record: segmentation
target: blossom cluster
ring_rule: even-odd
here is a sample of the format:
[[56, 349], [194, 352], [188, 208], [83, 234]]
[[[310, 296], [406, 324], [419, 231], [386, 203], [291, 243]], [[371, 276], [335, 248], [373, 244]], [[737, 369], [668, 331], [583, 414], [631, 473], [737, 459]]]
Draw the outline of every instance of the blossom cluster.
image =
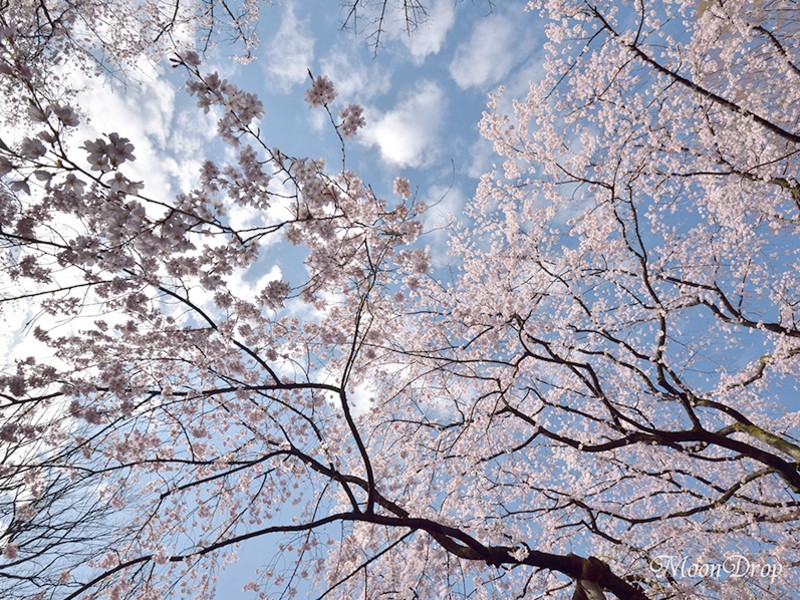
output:
[[410, 198], [411, 194], [411, 189], [409, 180], [403, 177], [397, 177], [394, 182], [393, 189], [394, 193], [400, 196], [404, 199]]
[[187, 84], [187, 91], [198, 98], [198, 105], [207, 113], [211, 106], [221, 106], [224, 110], [223, 114], [218, 123], [217, 129], [222, 139], [236, 146], [240, 137], [247, 129], [250, 123], [263, 117], [265, 110], [263, 105], [257, 95], [241, 90], [235, 85], [219, 77], [218, 73], [214, 72], [204, 78], [191, 79]]
[[134, 147], [128, 138], [122, 137], [115, 133], [109, 133], [107, 142], [100, 137], [93, 141], [89, 140], [85, 141], [83, 147], [88, 153], [88, 159], [92, 169], [100, 171], [104, 173], [115, 169], [125, 162], [136, 160], [133, 153]]
[[27, 114], [31, 121], [43, 123], [49, 122], [50, 116], [54, 114], [64, 127], [75, 127], [80, 123], [76, 112], [69, 106], [58, 104], [50, 105], [42, 108], [33, 103], [28, 109]]
[[309, 105], [313, 107], [323, 106], [332, 102], [336, 97], [337, 93], [331, 80], [326, 75], [322, 75], [312, 78], [312, 84], [307, 90], [305, 94], [305, 98]]
[[340, 115], [342, 119], [341, 130], [345, 137], [349, 137], [354, 136], [358, 129], [364, 126], [366, 122], [363, 116], [363, 107], [356, 104], [351, 104], [341, 110]]

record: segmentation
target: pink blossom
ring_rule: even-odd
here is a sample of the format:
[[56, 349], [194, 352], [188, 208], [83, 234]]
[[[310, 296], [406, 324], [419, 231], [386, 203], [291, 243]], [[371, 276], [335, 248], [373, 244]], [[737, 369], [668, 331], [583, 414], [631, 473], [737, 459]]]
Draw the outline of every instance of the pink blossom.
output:
[[0, 176], [4, 176], [13, 170], [14, 166], [7, 158], [0, 156]]
[[135, 159], [133, 153], [134, 147], [128, 138], [122, 137], [116, 133], [108, 133], [109, 143], [104, 148], [105, 153], [113, 167], [117, 167], [127, 161], [131, 161]]
[[30, 503], [25, 503], [16, 508], [15, 513], [16, 518], [22, 521], [29, 521], [35, 517], [37, 513], [37, 511], [34, 506]]
[[274, 280], [267, 283], [267, 284], [261, 292], [260, 297], [266, 306], [273, 308], [277, 308], [281, 307], [291, 291], [291, 288], [287, 282], [280, 280]]
[[143, 182], [134, 182], [129, 180], [119, 172], [115, 172], [113, 177], [109, 181], [110, 192], [136, 195], [144, 186]]
[[13, 560], [17, 558], [19, 553], [19, 548], [17, 544], [9, 543], [4, 546], [3, 552], [3, 557], [9, 560]]
[[77, 194], [81, 194], [84, 190], [87, 184], [77, 178], [75, 174], [71, 173], [68, 173], [63, 184], [64, 188]]
[[29, 184], [27, 178], [22, 180], [15, 180], [8, 183], [9, 187], [12, 191], [21, 192], [29, 195], [31, 192]]
[[309, 105], [313, 107], [326, 105], [332, 102], [336, 98], [336, 93], [332, 81], [325, 75], [313, 77], [311, 86], [307, 90], [305, 94], [305, 98]]
[[85, 140], [83, 147], [88, 153], [88, 160], [93, 170], [97, 170], [103, 172], [111, 170], [108, 158], [108, 145], [102, 138], [98, 138], [93, 141], [89, 140]]
[[188, 66], [195, 67], [200, 66], [201, 62], [200, 58], [196, 52], [192, 51], [186, 51], [181, 57]]
[[24, 138], [20, 146], [20, 153], [24, 158], [33, 159], [40, 158], [46, 154], [46, 149], [40, 140], [32, 138]]
[[34, 122], [38, 122], [42, 123], [47, 122], [51, 112], [50, 109], [41, 110], [37, 105], [33, 105], [28, 108], [27, 114], [29, 118]]
[[53, 111], [61, 123], [66, 127], [76, 127], [79, 123], [79, 119], [77, 114], [71, 107], [57, 104], [52, 106]]
[[349, 137], [353, 136], [359, 128], [365, 126], [366, 122], [362, 114], [364, 109], [359, 105], [355, 104], [351, 104], [341, 110], [340, 115], [342, 119], [341, 129], [344, 136]]
[[403, 177], [397, 177], [394, 181], [393, 189], [394, 193], [400, 196], [404, 199], [406, 199], [411, 196], [411, 189], [409, 180]]

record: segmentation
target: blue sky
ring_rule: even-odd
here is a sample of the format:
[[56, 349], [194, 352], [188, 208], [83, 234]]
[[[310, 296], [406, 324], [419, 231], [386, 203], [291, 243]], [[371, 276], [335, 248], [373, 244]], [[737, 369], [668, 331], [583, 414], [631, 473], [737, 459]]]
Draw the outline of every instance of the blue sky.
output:
[[394, 176], [405, 175], [428, 204], [439, 203], [428, 217], [430, 225], [436, 225], [459, 213], [464, 200], [472, 194], [477, 178], [492, 165], [491, 146], [480, 138], [477, 127], [489, 93], [505, 82], [511, 97], [525, 95], [529, 81], [538, 76], [538, 52], [542, 45], [535, 16], [524, 12], [524, 2], [507, 2], [490, 12], [485, 2], [455, 4], [452, 0], [433, 0], [429, 5], [429, 18], [409, 37], [396, 16], [389, 16], [383, 47], [374, 52], [363, 37], [371, 31], [367, 22], [360, 32], [339, 31], [342, 15], [328, 2], [317, 0], [309, 2], [289, 2], [263, 11], [260, 57], [231, 77], [260, 94], [268, 110], [263, 126], [270, 140], [290, 153], [335, 158], [338, 150], [322, 110], [308, 110], [301, 97], [308, 84], [307, 69], [329, 76], [337, 87], [340, 105], [355, 102], [364, 105], [367, 125], [348, 147], [349, 164], [378, 190], [390, 191]]

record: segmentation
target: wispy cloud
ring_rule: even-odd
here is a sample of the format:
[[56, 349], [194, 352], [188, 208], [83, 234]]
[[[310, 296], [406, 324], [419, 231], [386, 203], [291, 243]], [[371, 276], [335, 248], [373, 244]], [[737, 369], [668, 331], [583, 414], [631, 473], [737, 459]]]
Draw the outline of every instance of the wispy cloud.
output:
[[320, 57], [321, 74], [327, 75], [333, 82], [341, 99], [347, 102], [358, 101], [363, 102], [388, 91], [391, 83], [391, 73], [388, 67], [373, 60], [369, 65], [365, 63], [352, 46], [345, 46], [337, 45], [334, 49], [327, 53], [324, 57]]
[[[86, 84], [86, 89], [78, 95], [77, 103], [87, 115], [91, 115], [91, 120], [81, 123], [74, 137], [75, 142], [100, 137], [112, 131], [130, 139], [134, 146], [135, 161], [122, 166], [121, 172], [133, 181], [146, 181], [145, 193], [152, 196], [171, 195], [175, 191], [173, 178], [194, 158], [201, 145], [187, 135], [181, 137], [184, 147], [179, 154], [173, 146], [174, 123], [176, 102], [176, 92], [160, 71], [151, 71], [137, 83], [133, 83], [123, 89], [110, 86], [90, 85], [92, 81], [85, 79], [77, 82]], [[75, 156], [86, 156], [82, 150], [76, 150]]]
[[400, 167], [418, 167], [426, 165], [435, 157], [440, 128], [445, 109], [445, 96], [441, 87], [432, 81], [421, 81], [417, 85], [411, 95], [371, 123], [369, 121], [361, 139], [368, 144], [379, 148], [382, 159], [389, 164]]
[[455, 8], [453, 0], [437, 0], [429, 7], [427, 17], [411, 35], [406, 35], [401, 38], [416, 64], [421, 65], [429, 55], [436, 54], [441, 50], [447, 34], [455, 23]]
[[310, 32], [308, 22], [297, 18], [293, 4], [289, 3], [285, 8], [281, 24], [267, 51], [266, 72], [270, 84], [275, 85], [284, 91], [288, 91], [294, 86], [303, 83], [307, 78], [307, 69], [311, 66], [314, 55], [314, 40]]
[[511, 19], [501, 15], [492, 15], [480, 21], [475, 27], [469, 39], [458, 45], [449, 69], [451, 75], [458, 86], [463, 89], [471, 87], [485, 88], [498, 82], [504, 78], [516, 63], [528, 54], [527, 46]]

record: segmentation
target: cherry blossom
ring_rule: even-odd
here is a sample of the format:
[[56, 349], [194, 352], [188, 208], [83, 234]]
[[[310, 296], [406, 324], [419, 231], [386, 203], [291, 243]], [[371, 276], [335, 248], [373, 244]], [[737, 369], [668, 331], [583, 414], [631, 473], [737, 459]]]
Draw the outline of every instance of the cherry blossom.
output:
[[405, 178], [401, 177], [397, 177], [394, 182], [393, 189], [394, 193], [400, 196], [404, 199], [410, 198], [411, 194], [411, 189], [410, 182]]
[[312, 78], [312, 84], [306, 92], [305, 97], [310, 106], [314, 107], [326, 105], [332, 103], [337, 95], [332, 82], [325, 74]]
[[341, 126], [342, 134], [346, 137], [351, 137], [356, 134], [357, 130], [365, 126], [367, 122], [363, 116], [363, 108], [359, 105], [355, 104], [351, 104], [339, 111], [342, 122]]

